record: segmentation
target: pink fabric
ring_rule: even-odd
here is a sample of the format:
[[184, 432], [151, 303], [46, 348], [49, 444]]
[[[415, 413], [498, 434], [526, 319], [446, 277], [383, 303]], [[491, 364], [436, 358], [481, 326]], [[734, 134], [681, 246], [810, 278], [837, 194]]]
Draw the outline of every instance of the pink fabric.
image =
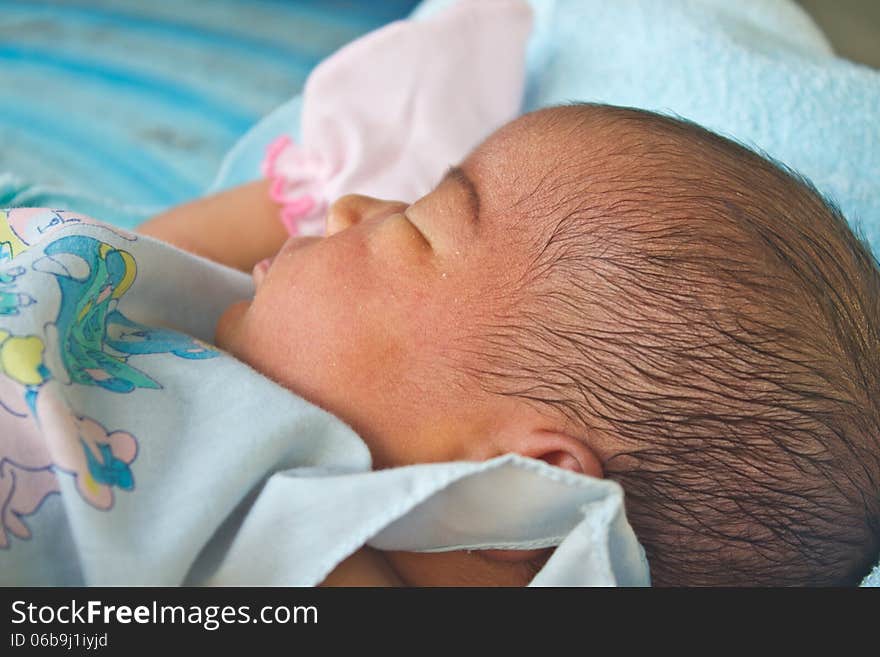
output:
[[282, 220], [290, 234], [323, 235], [327, 205], [348, 192], [412, 202], [430, 191], [450, 165], [458, 163], [489, 134], [518, 114], [524, 85], [525, 51], [531, 25], [531, 10], [523, 0], [462, 0], [427, 20], [394, 22], [353, 42], [320, 64], [306, 80], [301, 118], [301, 145], [284, 136], [268, 147], [262, 173], [272, 180], [270, 196], [283, 205]]

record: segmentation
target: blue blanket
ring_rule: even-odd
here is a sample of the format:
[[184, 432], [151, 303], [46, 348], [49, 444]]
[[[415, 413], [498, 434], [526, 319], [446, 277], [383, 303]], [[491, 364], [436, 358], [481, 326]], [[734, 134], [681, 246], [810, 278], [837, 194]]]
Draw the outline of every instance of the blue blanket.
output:
[[389, 0], [379, 3], [354, 3], [343, 0], [223, 0], [211, 2], [180, 2], [176, 0], [77, 0], [71, 3], [46, 0], [0, 0], [0, 164], [0, 172], [14, 173], [16, 178], [0, 177], [2, 204], [46, 204], [84, 210], [129, 227], [156, 210], [199, 196], [214, 177], [219, 161], [240, 136], [275, 106], [299, 91], [311, 68], [343, 44], [409, 12], [417, 0]]

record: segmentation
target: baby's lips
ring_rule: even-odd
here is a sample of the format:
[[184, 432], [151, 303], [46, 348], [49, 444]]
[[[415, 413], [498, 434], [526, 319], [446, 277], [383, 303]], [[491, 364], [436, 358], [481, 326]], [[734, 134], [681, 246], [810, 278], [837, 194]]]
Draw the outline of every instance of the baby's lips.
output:
[[263, 280], [276, 257], [288, 254], [293, 251], [315, 242], [325, 239], [319, 236], [295, 236], [289, 238], [282, 247], [276, 256], [264, 259], [257, 263], [252, 270], [252, 275], [255, 287], [259, 286]]
[[252, 276], [255, 287], [259, 287], [265, 277], [268, 270], [274, 258], [266, 258], [257, 263], [252, 270]]

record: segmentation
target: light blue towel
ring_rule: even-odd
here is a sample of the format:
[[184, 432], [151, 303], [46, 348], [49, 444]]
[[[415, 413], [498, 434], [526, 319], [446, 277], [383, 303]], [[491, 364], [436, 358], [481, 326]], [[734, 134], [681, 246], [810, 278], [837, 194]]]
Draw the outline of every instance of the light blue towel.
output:
[[861, 586], [866, 587], [880, 587], [880, 564], [878, 564], [866, 578], [862, 582]]

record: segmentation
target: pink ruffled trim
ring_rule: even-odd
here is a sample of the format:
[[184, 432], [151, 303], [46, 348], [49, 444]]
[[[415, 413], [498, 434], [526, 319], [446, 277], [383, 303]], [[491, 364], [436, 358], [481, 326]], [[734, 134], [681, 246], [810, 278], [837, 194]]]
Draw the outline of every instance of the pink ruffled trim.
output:
[[329, 176], [328, 167], [318, 154], [311, 152], [295, 143], [289, 136], [284, 135], [276, 139], [267, 147], [266, 156], [261, 167], [264, 176], [270, 180], [270, 197], [282, 205], [280, 219], [290, 235], [320, 235], [324, 233], [324, 228], [327, 205], [324, 188]]

